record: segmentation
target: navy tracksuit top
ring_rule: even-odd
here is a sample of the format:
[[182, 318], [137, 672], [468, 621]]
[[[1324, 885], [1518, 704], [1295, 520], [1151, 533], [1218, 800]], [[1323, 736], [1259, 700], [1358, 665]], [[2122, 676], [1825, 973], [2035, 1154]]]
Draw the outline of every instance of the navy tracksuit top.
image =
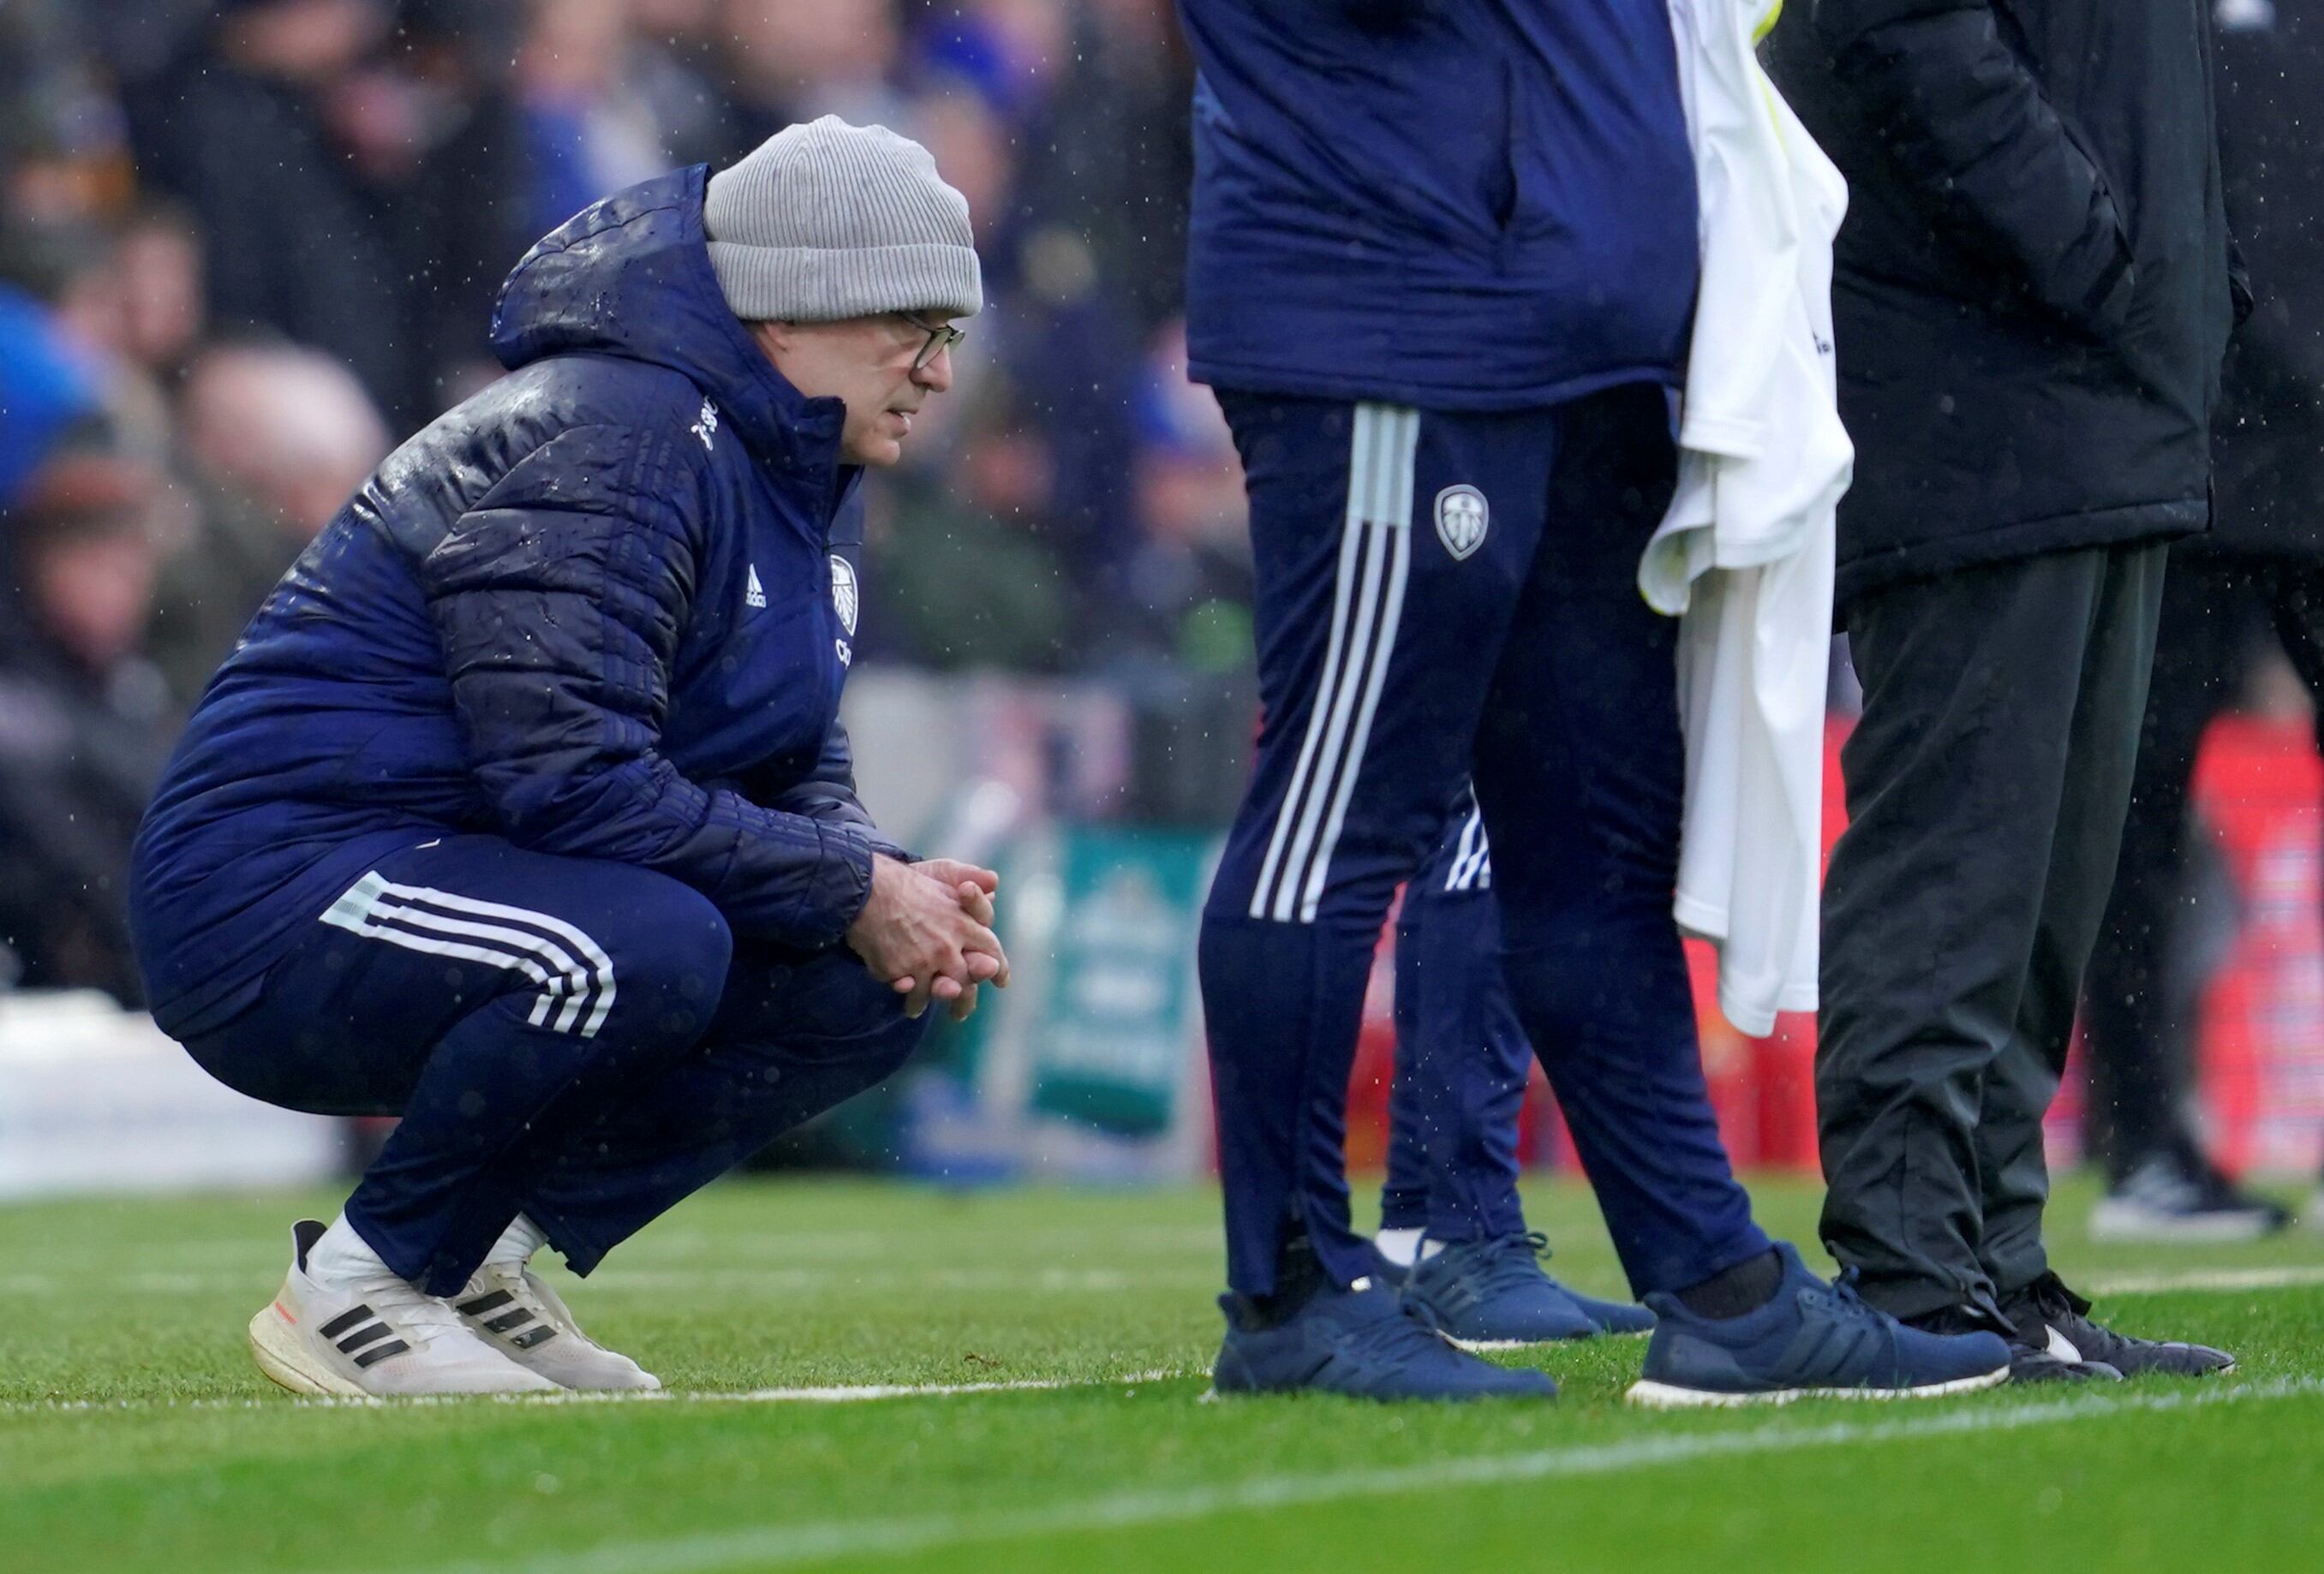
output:
[[1696, 290], [1696, 189], [1665, 0], [1179, 0], [1199, 71], [1193, 114], [1195, 162], [1186, 285], [1190, 367], [1196, 381], [1257, 392], [1379, 400], [1448, 412], [1534, 409], [1624, 382], [1679, 380]]
[[777, 373], [723, 299], [701, 226], [706, 170], [698, 167], [641, 184], [590, 207], [540, 243], [510, 276], [494, 315], [493, 346], [510, 373], [392, 453], [283, 579], [204, 695], [139, 833], [132, 887], [133, 925], [158, 1020], [181, 1036], [227, 1018], [255, 995], [274, 942], [319, 914], [382, 853], [447, 832], [488, 832], [532, 851], [631, 863], [667, 874], [708, 896], [737, 934], [803, 948], [835, 942], [865, 900], [876, 834], [855, 797], [846, 740], [835, 719], [857, 615], [855, 469], [840, 462], [841, 401], [804, 397]]

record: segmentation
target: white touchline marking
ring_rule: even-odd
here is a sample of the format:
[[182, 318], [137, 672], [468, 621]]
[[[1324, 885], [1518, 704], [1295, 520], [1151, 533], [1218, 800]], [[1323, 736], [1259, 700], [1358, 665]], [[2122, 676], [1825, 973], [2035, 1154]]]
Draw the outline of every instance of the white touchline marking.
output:
[[601, 1278], [592, 1278], [587, 1293], [653, 1291], [724, 1284], [770, 1289], [866, 1288], [1026, 1293], [1111, 1293], [1138, 1287], [1173, 1288], [1194, 1284], [1206, 1284], [1216, 1276], [1216, 1265], [1205, 1263], [1176, 1271], [1121, 1271], [1107, 1269], [1041, 1268], [1022, 1271], [934, 1267], [901, 1270], [734, 1266], [606, 1269]]
[[2324, 1266], [2200, 1270], [2175, 1274], [2101, 1277], [2091, 1281], [2088, 1292], [2094, 1295], [2136, 1295], [2187, 1291], [2275, 1290], [2324, 1284]]
[[180, 1399], [127, 1397], [113, 1400], [28, 1400], [0, 1402], [0, 1413], [124, 1413], [160, 1410], [238, 1410], [274, 1412], [340, 1409], [392, 1411], [429, 1406], [480, 1404], [531, 1406], [676, 1404], [841, 1404], [901, 1399], [1131, 1386], [1198, 1376], [1192, 1370], [1157, 1368], [1112, 1377], [1000, 1379], [956, 1384], [896, 1384], [781, 1387], [732, 1391], [577, 1391], [490, 1396], [420, 1396], [402, 1398], [281, 1396], [218, 1396]]
[[1372, 1496], [1498, 1486], [1554, 1477], [1609, 1475], [1696, 1460], [2030, 1429], [2126, 1413], [2166, 1412], [2239, 1403], [2324, 1396], [2324, 1379], [2305, 1378], [2255, 1385], [2006, 1406], [1960, 1406], [1908, 1419], [1794, 1427], [1753, 1428], [1434, 1461], [1418, 1465], [1260, 1477], [1228, 1485], [1107, 1494], [1078, 1502], [1004, 1512], [760, 1526], [652, 1541], [613, 1542], [581, 1551], [432, 1566], [424, 1574], [696, 1574], [744, 1566], [755, 1569], [853, 1557], [904, 1554], [1018, 1537], [1111, 1530]]
[[1026, 1378], [956, 1384], [841, 1385], [770, 1388], [725, 1392], [667, 1392], [640, 1395], [578, 1392], [536, 1397], [536, 1404], [615, 1403], [658, 1399], [684, 1403], [739, 1404], [839, 1404], [907, 1398], [956, 1396], [1000, 1393], [1052, 1391], [1105, 1386], [1129, 1386], [1186, 1377], [1196, 1374], [1173, 1369], [1155, 1369], [1111, 1378]]

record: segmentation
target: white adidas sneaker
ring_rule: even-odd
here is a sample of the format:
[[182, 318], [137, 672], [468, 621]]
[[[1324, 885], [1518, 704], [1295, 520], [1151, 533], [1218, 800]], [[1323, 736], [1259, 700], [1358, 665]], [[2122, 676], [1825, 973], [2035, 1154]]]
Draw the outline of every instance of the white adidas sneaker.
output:
[[564, 1301], [539, 1276], [522, 1264], [486, 1262], [450, 1302], [469, 1328], [506, 1358], [566, 1389], [659, 1391], [660, 1381], [628, 1357], [598, 1345], [582, 1331]]
[[340, 1289], [319, 1284], [308, 1274], [308, 1254], [327, 1228], [320, 1221], [302, 1220], [293, 1226], [294, 1260], [280, 1294], [249, 1323], [250, 1345], [258, 1367], [269, 1379], [294, 1394], [346, 1397], [394, 1397], [557, 1391], [558, 1385], [505, 1357], [494, 1344], [476, 1334], [446, 1300], [432, 1297], [392, 1273]]

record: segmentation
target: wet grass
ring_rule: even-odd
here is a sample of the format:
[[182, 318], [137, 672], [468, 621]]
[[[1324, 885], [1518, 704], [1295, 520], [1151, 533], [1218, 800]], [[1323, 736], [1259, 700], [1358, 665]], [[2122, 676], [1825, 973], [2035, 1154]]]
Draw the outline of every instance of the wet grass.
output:
[[[1317, 1399], [1202, 1403], [1217, 1333], [1215, 1202], [1206, 1192], [1022, 1192], [954, 1197], [901, 1186], [754, 1183], [716, 1188], [659, 1224], [588, 1281], [561, 1285], [593, 1333], [658, 1370], [676, 1396], [654, 1402], [328, 1406], [290, 1402], [260, 1380], [242, 1348], [242, 1325], [281, 1278], [290, 1220], [332, 1199], [284, 1197], [37, 1204], [0, 1211], [0, 1564], [10, 1570], [391, 1570], [563, 1574], [835, 1567], [1235, 1569], [1958, 1569], [2070, 1558], [2096, 1569], [2324, 1565], [2324, 1236], [2205, 1249], [2098, 1248], [2081, 1240], [2084, 1190], [2061, 1198], [2054, 1246], [2063, 1268], [2126, 1328], [2223, 1343], [2244, 1358], [2233, 1377], [2200, 1385], [2155, 1380], [2090, 1392], [2003, 1393], [1912, 1406], [1828, 1404], [1712, 1417], [1639, 1414], [1618, 1404], [1642, 1343], [1603, 1340], [1532, 1355], [1565, 1389], [1559, 1404], [1388, 1408]], [[1530, 1210], [1560, 1247], [1555, 1270], [1582, 1289], [1616, 1293], [1619, 1277], [1584, 1190], [1538, 1186]], [[1812, 1237], [1812, 1188], [1777, 1181], [1756, 1188], [1770, 1226]], [[878, 1384], [974, 1389], [837, 1404], [752, 1393]]]

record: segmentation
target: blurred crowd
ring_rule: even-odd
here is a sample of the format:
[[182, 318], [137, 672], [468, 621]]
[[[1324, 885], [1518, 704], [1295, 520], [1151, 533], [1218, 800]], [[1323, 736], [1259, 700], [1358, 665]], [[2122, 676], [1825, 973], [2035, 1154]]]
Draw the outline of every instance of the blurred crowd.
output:
[[829, 112], [891, 126], [927, 144], [975, 216], [989, 303], [906, 467], [871, 486], [864, 658], [944, 669], [1114, 673], [1133, 687], [1248, 662], [1250, 585], [1239, 472], [1215, 404], [1185, 381], [1178, 302], [1187, 184], [1188, 59], [1162, 0], [0, 0], [0, 984], [94, 986], [137, 1000], [120, 898], [131, 833], [183, 714], [282, 571], [396, 442], [494, 375], [485, 339], [498, 284], [533, 240], [598, 197], [678, 164], [726, 162], [788, 124]]

